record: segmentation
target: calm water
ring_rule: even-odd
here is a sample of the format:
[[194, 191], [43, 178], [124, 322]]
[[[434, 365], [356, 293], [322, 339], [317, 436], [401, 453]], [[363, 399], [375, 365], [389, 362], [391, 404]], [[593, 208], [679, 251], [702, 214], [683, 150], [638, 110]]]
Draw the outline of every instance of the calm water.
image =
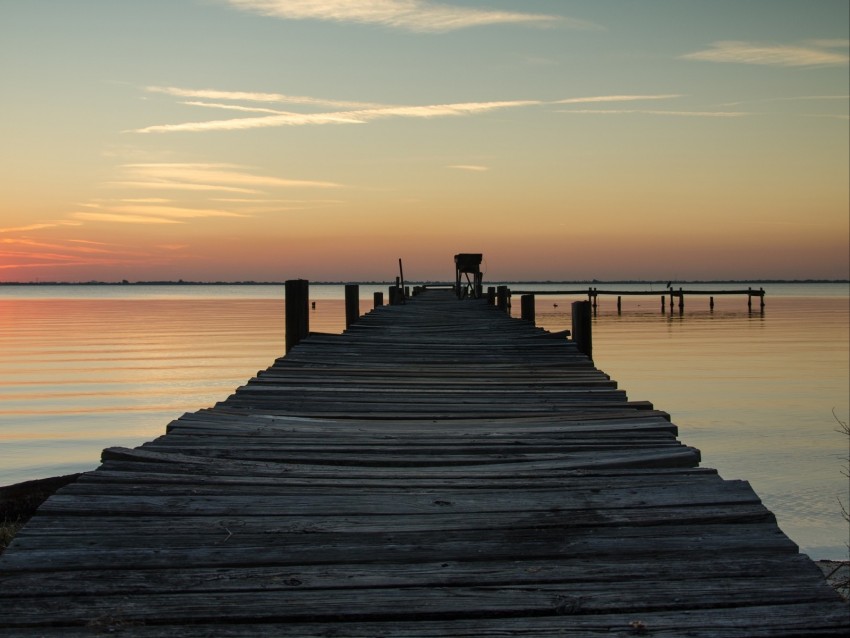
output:
[[[839, 502], [850, 500], [845, 472], [850, 442], [838, 432], [835, 416], [847, 422], [850, 379], [850, 286], [844, 284], [770, 285], [765, 313], [747, 311], [746, 297], [718, 297], [712, 313], [706, 297], [688, 297], [684, 314], [660, 312], [661, 285], [657, 297], [623, 297], [623, 313], [618, 316], [614, 297], [602, 297], [594, 325], [594, 358], [597, 366], [612, 376], [633, 400], [648, 400], [669, 413], [680, 429], [679, 439], [702, 450], [704, 466], [717, 468], [726, 479], [746, 478], [778, 518], [781, 528], [813, 558], [847, 558], [848, 528], [841, 516]], [[284, 352], [283, 286], [107, 286], [41, 287], [0, 287], [0, 485], [95, 468], [103, 447], [135, 446], [162, 434], [166, 424], [183, 413], [214, 405]], [[344, 324], [342, 286], [312, 286], [311, 330], [340, 333]], [[580, 296], [537, 297], [537, 323], [551, 330], [569, 328], [569, 302]], [[361, 286], [362, 310], [370, 308], [372, 291], [386, 288]], [[513, 284], [511, 288], [562, 289], [566, 286]], [[617, 290], [648, 287], [616, 285]]]

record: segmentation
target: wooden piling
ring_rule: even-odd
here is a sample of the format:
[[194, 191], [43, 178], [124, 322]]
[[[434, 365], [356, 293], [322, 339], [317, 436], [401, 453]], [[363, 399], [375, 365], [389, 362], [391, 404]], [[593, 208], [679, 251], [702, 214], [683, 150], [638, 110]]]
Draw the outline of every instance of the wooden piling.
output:
[[346, 284], [344, 288], [345, 296], [345, 305], [346, 327], [347, 328], [358, 319], [360, 314], [359, 309], [359, 285], [355, 284]]
[[287, 353], [302, 340], [309, 335], [309, 281], [301, 279], [287, 280], [285, 284], [285, 349]]
[[521, 305], [521, 318], [534, 324], [535, 322], [535, 298], [533, 294], [527, 294], [520, 297]]
[[509, 310], [509, 288], [506, 286], [497, 286], [497, 305], [498, 309], [508, 313]]
[[577, 301], [572, 303], [572, 338], [579, 350], [592, 360], [592, 306], [590, 301]]
[[713, 311], [715, 305], [713, 296], [711, 296], [709, 305], [710, 309], [711, 310]]
[[617, 300], [617, 312], [619, 316], [622, 312], [622, 297], [618, 295]]
[[490, 305], [496, 305], [496, 287], [491, 286], [487, 288], [487, 303]]
[[373, 292], [373, 307], [376, 308], [380, 307], [384, 305], [384, 296], [382, 292]]

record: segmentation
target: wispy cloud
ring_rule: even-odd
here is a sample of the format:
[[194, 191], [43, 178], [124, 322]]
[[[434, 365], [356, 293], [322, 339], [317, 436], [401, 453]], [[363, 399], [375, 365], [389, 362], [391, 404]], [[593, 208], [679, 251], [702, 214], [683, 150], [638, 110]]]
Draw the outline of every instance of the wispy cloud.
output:
[[[78, 223], [93, 222], [132, 224], [175, 224], [210, 218], [246, 218], [269, 210], [261, 206], [279, 200], [281, 192], [294, 189], [336, 189], [343, 185], [328, 181], [291, 179], [257, 173], [253, 168], [237, 164], [186, 162], [147, 162], [124, 164], [118, 167], [118, 179], [105, 183], [107, 187], [132, 188], [150, 192], [152, 196], [134, 197], [123, 197], [119, 199], [96, 199], [78, 205], [78, 210], [69, 216]], [[191, 193], [191, 203], [181, 203], [179, 191]], [[156, 196], [163, 191], [170, 193], [173, 197]], [[221, 194], [232, 194], [240, 197], [224, 198]], [[273, 211], [285, 210], [278, 206]]]
[[665, 110], [633, 109], [572, 109], [560, 111], [563, 113], [599, 115], [616, 115], [639, 114], [662, 116], [693, 117], [705, 117], [728, 118], [742, 117], [749, 115], [749, 113], [729, 111], [687, 111]]
[[[215, 104], [203, 102], [183, 102], [187, 105], [237, 110], [247, 112], [268, 113], [257, 117], [239, 117], [224, 119], [153, 125], [132, 131], [138, 133], [157, 133], [231, 131], [281, 127], [333, 124], [362, 124], [388, 118], [400, 118], [423, 119], [477, 115], [499, 110], [548, 105], [561, 105], [591, 103], [610, 103], [678, 99], [682, 94], [667, 93], [663, 94], [622, 94], [576, 97], [552, 101], [532, 100], [515, 100], [416, 105], [382, 105], [326, 112], [299, 113], [232, 104]], [[258, 101], [291, 101], [297, 99], [277, 93], [254, 93], [231, 91], [182, 89], [175, 87], [164, 88], [148, 87], [148, 90], [155, 90], [175, 96], [194, 95], [204, 95], [235, 100]], [[297, 98], [299, 104], [310, 107], [327, 105], [363, 104], [301, 96]], [[210, 183], [220, 188], [229, 182], [220, 179]]]
[[278, 93], [235, 91], [228, 91], [212, 89], [190, 89], [178, 87], [148, 86], [145, 91], [151, 93], [157, 93], [186, 98], [238, 101], [247, 102], [293, 104], [298, 105], [348, 109], [379, 108], [387, 105], [375, 103], [329, 99], [305, 96], [297, 96]]
[[813, 40], [793, 45], [764, 44], [741, 41], [721, 41], [713, 43], [710, 48], [680, 56], [685, 59], [729, 63], [736, 63], [790, 67], [840, 66], [847, 65], [850, 58], [845, 50], [848, 46], [848, 40]]
[[150, 185], [163, 185], [167, 188], [173, 188], [181, 185], [190, 188], [201, 188], [213, 190], [234, 190], [242, 187], [255, 188], [271, 187], [276, 188], [339, 188], [340, 184], [327, 181], [290, 179], [253, 173], [250, 168], [236, 164], [218, 163], [138, 163], [122, 165], [124, 173], [142, 183]]
[[0, 228], [0, 233], [13, 233], [26, 232], [51, 228], [62, 226], [76, 226], [81, 225], [77, 222], [66, 220], [60, 220], [58, 221], [52, 221], [36, 223], [23, 226], [14, 227]]
[[71, 214], [74, 218], [87, 221], [124, 223], [129, 224], [174, 224], [185, 223], [178, 220], [161, 217], [156, 217], [141, 215], [132, 215], [117, 213], [105, 212], [101, 213], [93, 212], [79, 212]]
[[232, 7], [282, 19], [299, 20], [306, 19], [371, 24], [417, 32], [444, 32], [472, 27], [502, 24], [518, 24], [541, 25], [561, 23], [574, 28], [599, 28], [588, 22], [550, 15], [483, 9], [476, 9], [423, 0], [226, 0]]
[[484, 166], [480, 165], [449, 165], [447, 168], [465, 171], [474, 172], [485, 172], [489, 170], [489, 167]]
[[476, 102], [415, 106], [396, 106], [325, 113], [273, 115], [253, 118], [242, 118], [150, 126], [134, 131], [140, 133], [197, 132], [231, 130], [243, 130], [275, 127], [349, 123], [362, 124], [373, 120], [396, 117], [401, 118], [431, 118], [477, 114], [496, 110], [543, 104], [539, 101], [517, 100], [518, 101]]

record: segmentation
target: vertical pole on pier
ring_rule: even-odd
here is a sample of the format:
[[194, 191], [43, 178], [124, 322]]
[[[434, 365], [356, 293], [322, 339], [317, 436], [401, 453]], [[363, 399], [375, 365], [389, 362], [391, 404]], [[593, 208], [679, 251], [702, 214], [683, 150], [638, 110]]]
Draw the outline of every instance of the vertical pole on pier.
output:
[[662, 314], [665, 314], [665, 301], [666, 303], [665, 295], [662, 295], [661, 298], [661, 310]]
[[748, 310], [752, 312], [752, 291], [751, 287], [748, 287]]
[[592, 360], [592, 307], [590, 301], [577, 301], [572, 303], [572, 338], [579, 350]]
[[521, 306], [521, 318], [534, 324], [535, 322], [535, 296], [532, 294], [526, 294], [520, 296]]
[[373, 292], [373, 304], [374, 308], [379, 308], [377, 307], [383, 306], [384, 301], [383, 296], [383, 292]]
[[712, 296], [710, 296], [710, 310], [713, 311], [714, 309], [715, 304], [714, 301], [714, 297]]
[[346, 284], [344, 289], [345, 291], [345, 305], [346, 327], [347, 328], [359, 318], [359, 285], [355, 284]]
[[679, 313], [682, 314], [684, 310], [684, 296], [681, 286], [679, 289]]
[[395, 305], [399, 303], [398, 298], [398, 286], [389, 286], [388, 291], [388, 301], [389, 305]]
[[764, 294], [764, 289], [760, 287], [760, 308], [761, 312], [764, 312], [765, 305]]
[[286, 280], [285, 285], [285, 349], [287, 353], [302, 340], [309, 335], [309, 284], [307, 280], [298, 279], [296, 280]]
[[623, 297], [619, 296], [617, 298], [617, 312], [619, 316], [621, 313], [621, 302], [622, 298]]
[[497, 286], [497, 306], [499, 310], [506, 312], [509, 310], [508, 302], [509, 290], [507, 286]]
[[490, 305], [496, 305], [496, 287], [491, 286], [487, 288], [487, 303]]

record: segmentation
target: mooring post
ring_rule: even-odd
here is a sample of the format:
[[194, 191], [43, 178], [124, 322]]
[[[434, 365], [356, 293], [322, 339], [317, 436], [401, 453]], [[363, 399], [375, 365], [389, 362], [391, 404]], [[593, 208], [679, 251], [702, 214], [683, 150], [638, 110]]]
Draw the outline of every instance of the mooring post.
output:
[[682, 314], [684, 310], [684, 296], [681, 286], [679, 289], [679, 313]]
[[763, 286], [761, 289], [760, 287], [760, 309], [763, 313], [765, 307], [764, 292]]
[[344, 288], [345, 296], [345, 305], [346, 327], [347, 328], [359, 318], [359, 285], [355, 284], [346, 284]]
[[521, 318], [534, 324], [535, 322], [535, 296], [532, 294], [525, 294], [520, 296], [521, 306]]
[[665, 295], [661, 295], [661, 310], [662, 314], [665, 314], [665, 301], [666, 303]]
[[509, 290], [507, 286], [497, 286], [497, 305], [498, 309], [505, 312], [509, 312], [508, 296], [509, 298]]
[[285, 350], [287, 354], [292, 348], [309, 335], [309, 284], [307, 280], [298, 279], [285, 281]]
[[622, 298], [623, 297], [619, 296], [617, 298], [617, 312], [619, 316], [621, 313], [621, 308]]
[[383, 292], [373, 292], [373, 307], [376, 308], [383, 306], [384, 303]]
[[710, 310], [713, 311], [714, 309], [715, 304], [714, 301], [714, 297], [712, 296], [710, 296]]
[[748, 310], [752, 312], [752, 288], [748, 286]]
[[491, 286], [487, 288], [487, 303], [490, 305], [496, 305], [496, 287]]
[[592, 306], [590, 301], [577, 301], [572, 303], [572, 338], [579, 350], [592, 360]]

